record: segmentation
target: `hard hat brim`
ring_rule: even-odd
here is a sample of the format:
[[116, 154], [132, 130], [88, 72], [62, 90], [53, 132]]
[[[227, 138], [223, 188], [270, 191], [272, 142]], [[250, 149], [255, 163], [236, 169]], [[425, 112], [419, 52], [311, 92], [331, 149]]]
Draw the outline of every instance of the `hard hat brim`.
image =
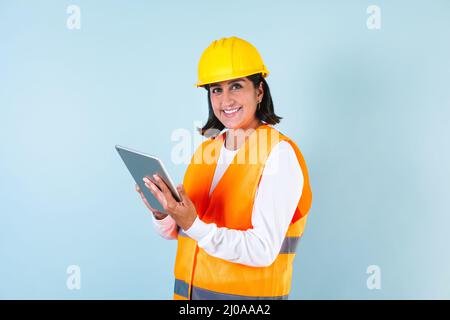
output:
[[264, 78], [265, 78], [269, 75], [269, 71], [266, 69], [262, 70], [257, 70], [242, 72], [241, 74], [237, 74], [229, 75], [219, 76], [202, 81], [197, 82], [194, 86], [198, 87], [202, 87], [208, 84], [235, 79], [248, 76], [255, 74], [261, 73]]

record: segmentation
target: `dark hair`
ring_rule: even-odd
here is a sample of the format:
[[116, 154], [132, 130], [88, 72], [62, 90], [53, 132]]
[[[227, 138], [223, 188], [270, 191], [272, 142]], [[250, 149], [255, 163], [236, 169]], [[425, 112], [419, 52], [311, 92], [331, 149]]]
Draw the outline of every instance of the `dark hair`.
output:
[[[264, 83], [263, 84], [263, 88], [264, 92], [262, 100], [260, 104], [260, 108], [256, 110], [256, 117], [260, 120], [272, 125], [279, 123], [282, 118], [276, 115], [274, 111], [273, 101], [271, 96], [269, 87], [267, 83], [261, 73], [257, 73], [246, 77], [248, 79], [253, 83], [255, 89], [259, 87], [260, 82]], [[215, 115], [213, 109], [211, 101], [211, 97], [210, 88], [209, 84], [202, 87], [208, 91], [208, 104], [209, 114], [208, 119], [206, 123], [202, 128], [198, 128], [200, 134], [202, 135], [209, 136], [207, 130], [218, 132], [222, 131], [225, 127]]]

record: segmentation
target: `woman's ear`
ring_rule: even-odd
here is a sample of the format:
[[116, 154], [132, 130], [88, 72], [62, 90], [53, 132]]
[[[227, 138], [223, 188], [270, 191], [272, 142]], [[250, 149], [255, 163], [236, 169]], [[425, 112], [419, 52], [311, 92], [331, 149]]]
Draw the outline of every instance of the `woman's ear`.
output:
[[258, 93], [257, 97], [258, 101], [262, 101], [264, 93], [263, 81], [262, 83], [262, 80], [259, 84]]

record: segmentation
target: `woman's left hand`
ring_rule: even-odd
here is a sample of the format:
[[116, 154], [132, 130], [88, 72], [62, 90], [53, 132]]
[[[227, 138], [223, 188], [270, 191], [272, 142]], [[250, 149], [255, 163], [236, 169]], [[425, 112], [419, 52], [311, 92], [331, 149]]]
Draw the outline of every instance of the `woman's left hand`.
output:
[[181, 198], [181, 202], [178, 202], [173, 196], [167, 185], [158, 174], [153, 175], [154, 180], [152, 180], [147, 176], [143, 178], [146, 186], [159, 202], [167, 213], [174, 219], [178, 226], [179, 226], [185, 231], [191, 227], [197, 216], [196, 208], [186, 193], [182, 184], [178, 185], [177, 190]]

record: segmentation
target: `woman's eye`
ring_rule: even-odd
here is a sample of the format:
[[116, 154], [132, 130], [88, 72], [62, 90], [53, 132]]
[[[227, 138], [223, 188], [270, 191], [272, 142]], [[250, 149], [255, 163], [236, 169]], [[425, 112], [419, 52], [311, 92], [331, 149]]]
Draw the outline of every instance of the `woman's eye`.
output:
[[[223, 92], [221, 88], [213, 88], [212, 90], [211, 88], [211, 93], [216, 94]], [[241, 88], [243, 87], [239, 84], [233, 84], [231, 87], [232, 90], [236, 90]]]

